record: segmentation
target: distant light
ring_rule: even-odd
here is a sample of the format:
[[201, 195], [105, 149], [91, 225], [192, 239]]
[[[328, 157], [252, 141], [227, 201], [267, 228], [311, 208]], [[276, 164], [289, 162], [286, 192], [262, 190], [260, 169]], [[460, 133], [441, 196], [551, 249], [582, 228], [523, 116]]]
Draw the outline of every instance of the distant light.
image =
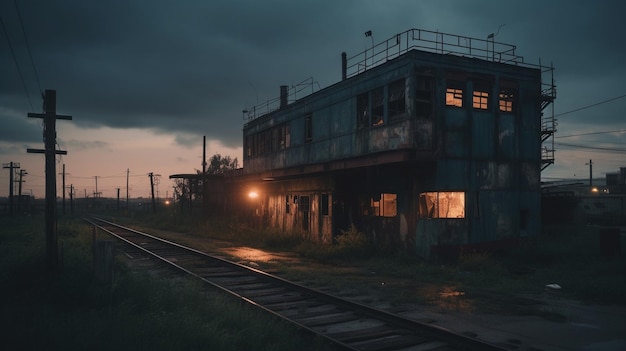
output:
[[255, 191], [250, 191], [248, 195], [250, 198], [254, 199], [258, 197], [258, 193]]
[[598, 188], [595, 187], [590, 190], [594, 193], [597, 193], [598, 192]]
[[170, 203], [170, 201], [169, 200], [165, 200], [165, 205], [169, 205]]

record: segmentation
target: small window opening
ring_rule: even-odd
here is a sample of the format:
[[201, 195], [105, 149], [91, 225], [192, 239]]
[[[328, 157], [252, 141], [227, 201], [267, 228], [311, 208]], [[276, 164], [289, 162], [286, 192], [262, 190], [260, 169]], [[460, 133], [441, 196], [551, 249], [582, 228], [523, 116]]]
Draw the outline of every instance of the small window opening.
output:
[[489, 93], [486, 91], [474, 90], [473, 93], [473, 108], [477, 109], [486, 110], [488, 109]]
[[514, 91], [509, 89], [505, 89], [500, 91], [499, 96], [499, 110], [502, 112], [513, 112], [514, 103], [515, 95]]
[[357, 96], [357, 128], [365, 128], [369, 123], [369, 116], [368, 112], [369, 108], [369, 100], [368, 93], [364, 93]]
[[448, 87], [446, 91], [446, 105], [449, 106], [459, 107], [463, 107], [463, 90], [460, 85], [461, 84], [455, 84], [453, 85]]
[[321, 194], [321, 204], [320, 202], [321, 210], [321, 215], [326, 216], [330, 215], [329, 214], [329, 195], [327, 194]]
[[388, 112], [389, 120], [396, 120], [402, 117], [406, 111], [405, 90], [405, 79], [401, 79], [390, 84], [388, 90]]
[[433, 110], [432, 83], [432, 79], [428, 77], [417, 77], [417, 84], [415, 100], [415, 106], [416, 114], [417, 118], [428, 119], [432, 117]]
[[384, 124], [384, 88], [380, 87], [372, 91], [372, 126], [378, 126]]
[[419, 214], [420, 218], [465, 218], [465, 192], [426, 192], [420, 194], [419, 201]]
[[305, 142], [311, 142], [313, 138], [312, 123], [312, 114], [307, 114], [305, 117]]
[[370, 213], [372, 216], [389, 217], [395, 217], [397, 214], [397, 194], [383, 193], [379, 197], [375, 198], [371, 198], [370, 209]]

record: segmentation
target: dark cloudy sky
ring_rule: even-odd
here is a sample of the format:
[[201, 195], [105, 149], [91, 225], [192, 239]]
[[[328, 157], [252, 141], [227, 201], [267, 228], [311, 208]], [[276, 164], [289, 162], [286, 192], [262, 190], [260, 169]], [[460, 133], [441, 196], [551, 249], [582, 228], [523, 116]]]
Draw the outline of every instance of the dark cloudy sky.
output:
[[[58, 162], [67, 164], [68, 179], [81, 192], [93, 193], [97, 175], [103, 196], [114, 196], [115, 187], [125, 187], [125, 169], [131, 170], [131, 196], [148, 196], [148, 171], [162, 174], [164, 179], [172, 173], [189, 173], [201, 167], [202, 135], [207, 135], [209, 156], [215, 153], [241, 158], [243, 109], [278, 96], [280, 85], [292, 85], [311, 77], [323, 88], [341, 79], [340, 53], [346, 51], [350, 57], [371, 46], [371, 39], [364, 36], [364, 32], [371, 29], [376, 43], [413, 27], [483, 39], [500, 28], [495, 40], [517, 46], [517, 53], [530, 63], [554, 64], [558, 93], [554, 111], [559, 117], [556, 163], [543, 172], [544, 179], [588, 176], [587, 160], [594, 159], [594, 175], [599, 177], [626, 165], [626, 132], [571, 136], [576, 134], [625, 130], [626, 88], [625, 2], [620, 0], [587, 2], [579, 1], [390, 0], [386, 1], [350, 0], [286, 1], [264, 0], [186, 1], [67, 1], [22, 0], [17, 3], [40, 83], [35, 77], [14, 1], [2, 1], [0, 12], [6, 31], [0, 37], [0, 156], [1, 163], [18, 162], [29, 172], [24, 187], [43, 196], [43, 157], [25, 153], [26, 147], [43, 148], [40, 120], [25, 117], [28, 112], [41, 112], [40, 89], [57, 89], [57, 113], [72, 115], [74, 121], [58, 121], [58, 143], [69, 153]], [[8, 193], [8, 169], [0, 172], [0, 197]], [[26, 86], [22, 84], [6, 35], [10, 41]], [[572, 113], [565, 113], [618, 97], [623, 97]], [[168, 181], [162, 181], [161, 197], [171, 187]]]

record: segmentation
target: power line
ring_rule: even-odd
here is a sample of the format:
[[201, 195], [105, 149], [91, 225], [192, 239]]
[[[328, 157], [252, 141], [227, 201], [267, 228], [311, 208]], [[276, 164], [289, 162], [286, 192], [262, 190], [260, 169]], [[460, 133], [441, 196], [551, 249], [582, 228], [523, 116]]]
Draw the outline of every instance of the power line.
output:
[[582, 107], [572, 110], [554, 115], [553, 117], [557, 117], [568, 114], [576, 112], [593, 107], [606, 103], [616, 100], [626, 97], [626, 94], [623, 94], [623, 95], [616, 97], [603, 101], [597, 103]]
[[2, 27], [8, 43], [12, 56], [17, 68], [18, 73], [25, 91], [28, 100], [32, 111], [33, 110], [34, 110], [32, 102], [29, 95], [27, 87], [18, 62], [9, 36], [1, 16], [0, 17], [0, 23]]
[[563, 138], [579, 136], [593, 135], [600, 134], [608, 134], [615, 133], [626, 132], [626, 129], [619, 129], [621, 130], [604, 131], [596, 132], [592, 132], [586, 133], [576, 134], [561, 136], [554, 136], [554, 138]]
[[565, 143], [555, 143], [555, 145], [564, 146], [569, 147], [586, 149], [593, 150], [606, 151], [611, 152], [626, 153], [626, 149], [620, 148], [597, 147]]
[[23, 23], [19, 10], [17, 3], [17, 0], [14, 0], [14, 4], [16, 9], [17, 14], [23, 34], [28, 52], [37, 83], [39, 90], [40, 93], [43, 97], [43, 91], [41, 87], [39, 79], [33, 58], [29, 43]]

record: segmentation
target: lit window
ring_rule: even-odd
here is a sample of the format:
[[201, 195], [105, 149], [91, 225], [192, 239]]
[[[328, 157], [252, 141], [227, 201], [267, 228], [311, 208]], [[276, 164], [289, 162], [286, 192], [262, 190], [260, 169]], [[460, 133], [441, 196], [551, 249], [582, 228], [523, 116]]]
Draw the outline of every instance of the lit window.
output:
[[473, 108], [478, 109], [487, 110], [488, 108], [488, 103], [489, 93], [485, 91], [473, 91]]
[[462, 107], [463, 105], [463, 90], [459, 88], [447, 88], [446, 93], [446, 105], [449, 106]]
[[370, 205], [371, 211], [371, 215], [375, 216], [388, 217], [395, 217], [397, 214], [397, 194], [382, 193], [379, 199], [372, 198]]
[[422, 218], [465, 218], [465, 192], [426, 192], [419, 195], [419, 216]]
[[511, 90], [502, 90], [499, 94], [499, 110], [503, 112], [513, 112], [513, 105], [515, 93]]

